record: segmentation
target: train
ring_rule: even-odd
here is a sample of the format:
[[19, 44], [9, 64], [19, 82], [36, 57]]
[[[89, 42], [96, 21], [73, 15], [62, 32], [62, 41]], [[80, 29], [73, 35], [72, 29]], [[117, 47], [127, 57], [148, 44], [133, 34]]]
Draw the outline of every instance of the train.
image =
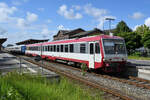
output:
[[39, 56], [44, 59], [48, 59], [56, 61], [57, 60], [61, 60], [69, 62], [77, 63], [82, 64], [82, 63], [86, 64], [87, 68], [96, 70], [101, 69], [105, 72], [109, 73], [110, 72], [121, 72], [125, 67], [125, 66], [127, 59], [127, 52], [125, 42], [123, 38], [117, 36], [101, 35], [97, 35], [99, 36], [94, 36], [78, 38], [62, 40], [47, 42], [31, 44], [25, 45], [26, 50], [20, 51], [26, 55]]
[[4, 48], [8, 51], [8, 52], [13, 53], [21, 54], [24, 55], [26, 50], [26, 46], [24, 45], [15, 45], [17, 46], [12, 46]]

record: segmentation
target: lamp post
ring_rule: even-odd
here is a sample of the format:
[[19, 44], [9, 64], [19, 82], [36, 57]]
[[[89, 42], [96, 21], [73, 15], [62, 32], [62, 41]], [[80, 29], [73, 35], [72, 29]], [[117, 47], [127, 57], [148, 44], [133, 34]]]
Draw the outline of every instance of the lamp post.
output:
[[116, 20], [113, 18], [106, 18], [104, 19], [109, 21], [109, 34], [112, 35], [110, 31], [111, 31], [111, 21]]

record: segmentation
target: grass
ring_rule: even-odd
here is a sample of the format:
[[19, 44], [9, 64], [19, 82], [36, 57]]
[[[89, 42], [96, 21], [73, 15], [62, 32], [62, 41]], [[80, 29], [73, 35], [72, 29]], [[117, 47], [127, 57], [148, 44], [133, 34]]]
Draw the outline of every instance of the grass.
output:
[[20, 75], [16, 73], [10, 73], [4, 76], [0, 76], [0, 100], [102, 100], [98, 92], [95, 96], [92, 96], [90, 90], [83, 91], [85, 90], [83, 89], [81, 89], [81, 87], [72, 83], [73, 82], [68, 81], [68, 79], [64, 78], [61, 79], [60, 83], [53, 82], [50, 82], [44, 78], [37, 77], [29, 75], [24, 75], [26, 74]]
[[133, 56], [128, 56], [128, 59], [132, 59], [141, 60], [150, 60], [150, 57], [145, 57]]

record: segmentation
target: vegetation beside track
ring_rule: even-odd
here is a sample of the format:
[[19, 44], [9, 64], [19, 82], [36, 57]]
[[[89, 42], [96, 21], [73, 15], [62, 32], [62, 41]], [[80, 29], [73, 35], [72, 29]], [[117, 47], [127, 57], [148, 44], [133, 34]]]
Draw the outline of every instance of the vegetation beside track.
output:
[[141, 60], [150, 60], [150, 57], [145, 57], [133, 56], [128, 56], [128, 59], [132, 59]]
[[10, 73], [4, 76], [0, 76], [0, 100], [102, 100], [99, 94], [92, 96], [91, 92], [88, 90], [81, 89], [79, 85], [74, 84], [71, 82], [67, 80], [69, 79], [63, 78], [61, 79], [60, 83], [56, 82], [51, 82], [48, 80], [44, 78], [37, 77], [25, 74], [19, 75], [21, 74], [14, 73]]

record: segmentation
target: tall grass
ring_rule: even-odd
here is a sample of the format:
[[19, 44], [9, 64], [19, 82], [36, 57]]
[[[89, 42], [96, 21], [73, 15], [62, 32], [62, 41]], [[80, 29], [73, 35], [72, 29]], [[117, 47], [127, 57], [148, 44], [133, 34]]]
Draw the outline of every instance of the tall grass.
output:
[[[78, 86], [71, 83], [65, 78], [61, 79], [60, 83], [55, 82], [53, 83], [50, 82], [44, 78], [37, 77], [29, 75], [20, 75], [16, 73], [9, 73], [9, 74], [5, 76], [1, 76], [0, 79], [0, 94], [1, 100], [101, 100], [101, 98], [99, 95], [95, 96], [91, 96], [90, 92], [89, 91], [85, 91]], [[5, 94], [9, 94], [10, 90], [15, 92], [12, 93], [12, 95], [16, 97], [12, 97], [12, 99], [9, 98], [3, 99], [5, 97], [9, 97]]]

